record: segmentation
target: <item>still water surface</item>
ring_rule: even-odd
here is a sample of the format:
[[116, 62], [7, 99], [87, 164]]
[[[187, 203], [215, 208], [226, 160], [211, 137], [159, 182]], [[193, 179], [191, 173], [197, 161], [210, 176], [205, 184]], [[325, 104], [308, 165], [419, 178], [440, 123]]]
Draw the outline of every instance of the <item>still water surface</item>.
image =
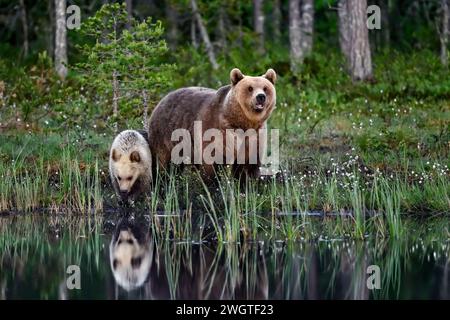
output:
[[[69, 218], [36, 215], [30, 216], [0, 217], [0, 299], [450, 299], [450, 249], [448, 239], [432, 239], [410, 238], [394, 241], [370, 239], [366, 241], [322, 240], [287, 243], [280, 241], [261, 241], [252, 243], [219, 245], [210, 243], [164, 241], [157, 243], [150, 233], [147, 225], [138, 219], [108, 218]], [[79, 266], [80, 274], [79, 281], [80, 289], [69, 289], [67, 283], [71, 286], [78, 285], [73, 276]], [[370, 278], [379, 267], [379, 283], [375, 277]]]

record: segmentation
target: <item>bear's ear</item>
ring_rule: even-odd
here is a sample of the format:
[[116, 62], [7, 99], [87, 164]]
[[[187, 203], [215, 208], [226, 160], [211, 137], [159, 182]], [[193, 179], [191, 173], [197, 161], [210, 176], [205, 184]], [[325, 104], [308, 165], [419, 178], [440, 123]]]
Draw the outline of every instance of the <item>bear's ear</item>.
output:
[[264, 76], [262, 77], [264, 77], [268, 80], [273, 84], [275, 84], [277, 77], [276, 73], [273, 69], [269, 68], [271, 69], [268, 69]]
[[232, 85], [236, 85], [238, 82], [244, 78], [244, 76], [241, 71], [237, 68], [235, 68], [231, 70], [230, 75], [230, 80]]
[[138, 151], [133, 151], [130, 156], [130, 161], [133, 162], [139, 163], [141, 160], [141, 159], [140, 155]]
[[121, 155], [115, 150], [117, 149], [113, 149], [112, 152], [112, 158], [114, 162], [117, 162], [121, 157]]

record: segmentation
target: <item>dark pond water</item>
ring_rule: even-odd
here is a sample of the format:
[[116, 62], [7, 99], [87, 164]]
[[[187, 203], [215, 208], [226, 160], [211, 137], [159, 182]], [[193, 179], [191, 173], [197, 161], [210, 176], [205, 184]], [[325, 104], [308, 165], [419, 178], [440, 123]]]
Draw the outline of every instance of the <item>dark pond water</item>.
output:
[[384, 241], [372, 239], [366, 241], [322, 240], [287, 243], [279, 241], [238, 244], [222, 244], [162, 241], [157, 244], [145, 223], [129, 219], [83, 218], [47, 217], [36, 216], [0, 217], [0, 299], [450, 299], [450, 247], [446, 239], [408, 237], [397, 241]]

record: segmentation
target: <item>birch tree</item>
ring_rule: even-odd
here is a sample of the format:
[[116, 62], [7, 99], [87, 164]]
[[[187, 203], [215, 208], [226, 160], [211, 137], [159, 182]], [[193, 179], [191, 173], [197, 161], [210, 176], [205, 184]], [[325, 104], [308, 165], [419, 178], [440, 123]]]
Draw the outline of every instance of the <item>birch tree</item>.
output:
[[314, 20], [314, 0], [301, 0], [301, 16], [300, 33], [301, 31], [300, 39], [302, 55], [303, 57], [307, 56], [312, 52], [313, 42]]
[[67, 40], [66, 17], [66, 0], [55, 0], [55, 21], [56, 25], [55, 32], [55, 51], [54, 55], [55, 63], [55, 68], [57, 73], [61, 79], [65, 79], [67, 75], [67, 64], [68, 60], [67, 55]]
[[289, 0], [289, 34], [290, 44], [291, 70], [294, 72], [298, 71], [298, 66], [303, 63], [304, 58], [312, 52], [314, 23], [314, 0]]
[[273, 36], [275, 44], [280, 42], [281, 32], [281, 22], [282, 16], [280, 6], [280, 0], [274, 0], [273, 5]]
[[302, 61], [303, 56], [302, 56], [300, 40], [301, 33], [300, 30], [300, 0], [289, 0], [289, 30], [290, 52], [290, 58], [291, 70], [294, 72], [298, 71], [298, 68]]

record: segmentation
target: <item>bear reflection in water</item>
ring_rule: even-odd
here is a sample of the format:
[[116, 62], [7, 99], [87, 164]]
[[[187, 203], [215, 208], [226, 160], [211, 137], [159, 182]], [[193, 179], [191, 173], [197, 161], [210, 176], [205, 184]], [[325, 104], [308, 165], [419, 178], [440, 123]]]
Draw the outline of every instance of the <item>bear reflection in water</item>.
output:
[[150, 270], [152, 258], [152, 247], [150, 242], [149, 233], [139, 226], [126, 218], [120, 221], [111, 240], [110, 247], [109, 246], [111, 269], [112, 269], [114, 278], [117, 284], [128, 291], [136, 289], [142, 286], [147, 278]]
[[[150, 227], [145, 223], [135, 221], [129, 218], [123, 218], [118, 224], [110, 242], [109, 255], [110, 265], [115, 282], [118, 286], [116, 290], [116, 298], [124, 294], [130, 297], [149, 299], [268, 299], [268, 282], [266, 266], [263, 254], [258, 250], [246, 251], [252, 252], [251, 257], [242, 252], [243, 248], [236, 246], [228, 247], [224, 250], [236, 250], [236, 252], [224, 254], [223, 250], [219, 250], [202, 245], [198, 245], [174, 243], [166, 244], [171, 248], [162, 248], [155, 243], [150, 235]], [[231, 257], [237, 261], [226, 261]], [[229, 267], [233, 264], [237, 269]]]

